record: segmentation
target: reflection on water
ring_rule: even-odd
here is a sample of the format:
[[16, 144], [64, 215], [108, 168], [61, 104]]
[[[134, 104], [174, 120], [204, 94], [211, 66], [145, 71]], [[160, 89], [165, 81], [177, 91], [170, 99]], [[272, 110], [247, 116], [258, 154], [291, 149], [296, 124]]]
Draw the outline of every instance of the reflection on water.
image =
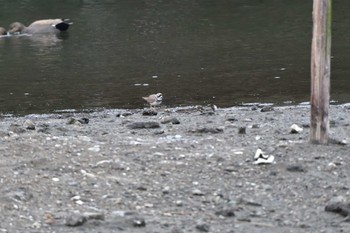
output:
[[[152, 0], [148, 1], [76, 0], [54, 1], [50, 0], [24, 1], [10, 1], [0, 0], [0, 26], [5, 26], [14, 21], [20, 21], [26, 25], [38, 19], [63, 17], [72, 19], [74, 23], [67, 33], [55, 35], [0, 37], [0, 106], [1, 112], [25, 113], [50, 112], [57, 109], [112, 108], [127, 108], [144, 107], [144, 102], [141, 97], [152, 93], [163, 92], [165, 105], [172, 106], [214, 103], [222, 107], [235, 105], [244, 102], [267, 102], [282, 103], [286, 101], [301, 102], [309, 99], [311, 24], [312, 1], [298, 0], [284, 2], [277, 0], [230, 0], [172, 1]], [[335, 3], [334, 24], [332, 82], [332, 98], [338, 101], [349, 101], [347, 72], [349, 59], [346, 24], [347, 20], [345, 8], [350, 3], [344, 2], [340, 10]]]

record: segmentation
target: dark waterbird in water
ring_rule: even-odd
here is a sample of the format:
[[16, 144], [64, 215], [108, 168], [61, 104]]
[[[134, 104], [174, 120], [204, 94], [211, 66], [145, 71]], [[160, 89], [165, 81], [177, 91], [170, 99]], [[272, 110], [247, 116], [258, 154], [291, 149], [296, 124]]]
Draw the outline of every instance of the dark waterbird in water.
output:
[[67, 31], [69, 27], [72, 23], [69, 19], [46, 19], [42, 20], [38, 20], [32, 23], [27, 27], [21, 23], [19, 22], [15, 22], [11, 24], [9, 30], [7, 31], [11, 34], [24, 34], [22, 33], [31, 34], [37, 34], [54, 33], [58, 33], [63, 31]]

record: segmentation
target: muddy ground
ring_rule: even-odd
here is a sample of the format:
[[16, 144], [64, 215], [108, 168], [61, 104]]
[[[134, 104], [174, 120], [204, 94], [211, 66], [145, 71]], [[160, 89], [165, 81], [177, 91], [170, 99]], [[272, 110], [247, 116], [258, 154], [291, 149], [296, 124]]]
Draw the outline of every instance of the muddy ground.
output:
[[[331, 135], [336, 141], [328, 145], [313, 145], [309, 143], [309, 106], [274, 107], [276, 108], [249, 106], [214, 110], [207, 108], [157, 109], [158, 115], [144, 116], [142, 110], [108, 110], [80, 113], [60, 113], [49, 115], [31, 115], [20, 117], [2, 116], [0, 120], [0, 232], [147, 232], [151, 233], [220, 232], [350, 232], [350, 222], [340, 214], [325, 211], [325, 207], [332, 201], [337, 200], [347, 205], [350, 193], [350, 150], [348, 142], [350, 133], [349, 105], [331, 106]], [[274, 155], [273, 164], [254, 165], [254, 154], [259, 147], [268, 155]], [[289, 128], [294, 123], [303, 128], [303, 132], [291, 134]]]

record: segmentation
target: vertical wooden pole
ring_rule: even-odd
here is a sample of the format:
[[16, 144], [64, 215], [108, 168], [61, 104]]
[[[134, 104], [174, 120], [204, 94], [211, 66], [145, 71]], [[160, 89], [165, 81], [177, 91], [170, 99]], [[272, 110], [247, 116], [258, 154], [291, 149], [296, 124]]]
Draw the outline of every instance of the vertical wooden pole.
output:
[[311, 53], [311, 117], [310, 140], [313, 143], [327, 144], [329, 136], [329, 120], [328, 116], [329, 110], [330, 88], [330, 72], [331, 68], [330, 64], [331, 50], [331, 24], [332, 0], [314, 0], [313, 5], [313, 33]]

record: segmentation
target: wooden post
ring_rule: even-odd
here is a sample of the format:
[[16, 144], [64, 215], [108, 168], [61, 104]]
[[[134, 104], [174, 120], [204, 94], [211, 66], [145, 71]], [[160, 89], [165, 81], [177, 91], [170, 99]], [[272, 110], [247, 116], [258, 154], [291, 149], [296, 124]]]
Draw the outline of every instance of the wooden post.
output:
[[330, 89], [330, 72], [331, 68], [330, 64], [331, 50], [331, 26], [332, 0], [314, 0], [313, 5], [313, 33], [311, 53], [311, 117], [310, 140], [313, 143], [317, 143], [324, 144], [328, 143], [329, 135], [329, 120], [328, 115], [329, 111]]

